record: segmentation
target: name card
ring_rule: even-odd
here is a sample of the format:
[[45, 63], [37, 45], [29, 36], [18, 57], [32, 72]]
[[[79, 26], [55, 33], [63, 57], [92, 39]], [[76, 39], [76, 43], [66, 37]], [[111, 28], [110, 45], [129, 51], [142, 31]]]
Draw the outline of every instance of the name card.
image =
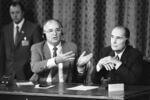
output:
[[122, 83], [118, 83], [120, 84], [108, 84], [108, 90], [109, 92], [118, 91], [124, 91], [124, 84]]

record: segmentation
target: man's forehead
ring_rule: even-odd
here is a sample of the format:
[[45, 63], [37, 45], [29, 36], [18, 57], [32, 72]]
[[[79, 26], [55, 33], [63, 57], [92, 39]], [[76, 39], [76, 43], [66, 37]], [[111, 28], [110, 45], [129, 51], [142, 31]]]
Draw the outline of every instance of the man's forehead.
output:
[[47, 25], [59, 25], [57, 21], [53, 20], [51, 20], [47, 22]]
[[59, 28], [60, 26], [57, 22], [53, 21], [49, 21], [51, 22], [46, 23], [45, 27], [49, 28], [47, 27], [51, 28], [50, 27], [52, 28], [55, 27]]
[[10, 9], [19, 9], [17, 8], [21, 9], [20, 5], [12, 5], [11, 4]]
[[116, 28], [112, 30], [111, 35], [123, 37], [125, 36], [125, 30], [121, 28]]

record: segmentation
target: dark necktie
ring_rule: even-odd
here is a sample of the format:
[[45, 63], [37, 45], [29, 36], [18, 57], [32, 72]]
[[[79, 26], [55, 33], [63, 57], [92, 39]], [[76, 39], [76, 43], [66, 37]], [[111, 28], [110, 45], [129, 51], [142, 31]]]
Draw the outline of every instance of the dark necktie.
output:
[[17, 44], [19, 37], [19, 26], [16, 26], [16, 33], [15, 42], [15, 46]]
[[[58, 72], [58, 67], [53, 67], [52, 70], [51, 74], [52, 72], [52, 79]], [[56, 57], [57, 55], [57, 48], [58, 47], [54, 46], [53, 51], [53, 57]]]
[[119, 56], [117, 55], [116, 54], [115, 59], [119, 60]]
[[57, 48], [58, 47], [54, 46], [53, 51], [53, 57], [56, 57], [57, 55]]

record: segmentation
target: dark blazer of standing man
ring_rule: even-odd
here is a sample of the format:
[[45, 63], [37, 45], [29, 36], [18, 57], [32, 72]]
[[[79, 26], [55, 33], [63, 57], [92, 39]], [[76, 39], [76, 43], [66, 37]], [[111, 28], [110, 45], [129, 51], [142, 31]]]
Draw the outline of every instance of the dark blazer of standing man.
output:
[[103, 79], [107, 80], [110, 83], [122, 83], [130, 85], [140, 84], [140, 80], [142, 75], [142, 56], [140, 52], [134, 48], [129, 45], [129, 41], [130, 33], [128, 29], [122, 26], [118, 26], [114, 28], [111, 33], [111, 46], [107, 47], [104, 48], [100, 53], [100, 59], [92, 74], [92, 79], [93, 83], [97, 84], [101, 84], [103, 83]]
[[26, 72], [27, 69], [30, 70], [30, 56], [31, 56], [30, 52], [30, 48], [32, 45], [33, 44], [41, 41], [42, 39], [42, 35], [41, 35], [39, 26], [31, 22], [26, 20], [23, 16], [24, 16], [24, 9], [23, 5], [19, 2], [12, 2], [12, 3], [10, 6], [10, 14], [12, 21], [12, 22], [7, 25], [3, 27], [2, 32], [4, 40], [5, 52], [5, 74], [10, 76], [18, 80], [26, 80], [30, 77], [28, 71]]

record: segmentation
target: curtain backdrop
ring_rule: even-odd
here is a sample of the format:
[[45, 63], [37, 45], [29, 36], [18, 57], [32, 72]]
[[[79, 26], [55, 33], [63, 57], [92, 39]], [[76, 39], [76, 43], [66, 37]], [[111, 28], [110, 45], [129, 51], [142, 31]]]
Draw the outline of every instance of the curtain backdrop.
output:
[[[79, 51], [80, 55], [84, 50], [86, 50], [88, 54], [89, 52], [93, 52], [94, 56], [93, 62], [94, 66], [98, 60], [99, 56], [99, 51], [105, 46], [111, 45], [110, 44], [110, 34], [115, 25], [123, 25], [127, 26], [130, 30], [131, 34], [130, 40], [130, 44], [141, 51], [146, 59], [150, 59], [150, 0], [21, 0], [21, 1], [24, 5], [26, 10], [25, 17], [30, 20], [38, 23], [42, 26], [44, 21], [50, 18], [54, 18], [59, 20], [62, 22], [64, 29], [64, 38], [68, 41], [72, 41], [76, 43], [79, 49]], [[10, 21], [9, 12], [9, 8], [10, 0], [0, 0], [0, 27], [9, 22]]]

